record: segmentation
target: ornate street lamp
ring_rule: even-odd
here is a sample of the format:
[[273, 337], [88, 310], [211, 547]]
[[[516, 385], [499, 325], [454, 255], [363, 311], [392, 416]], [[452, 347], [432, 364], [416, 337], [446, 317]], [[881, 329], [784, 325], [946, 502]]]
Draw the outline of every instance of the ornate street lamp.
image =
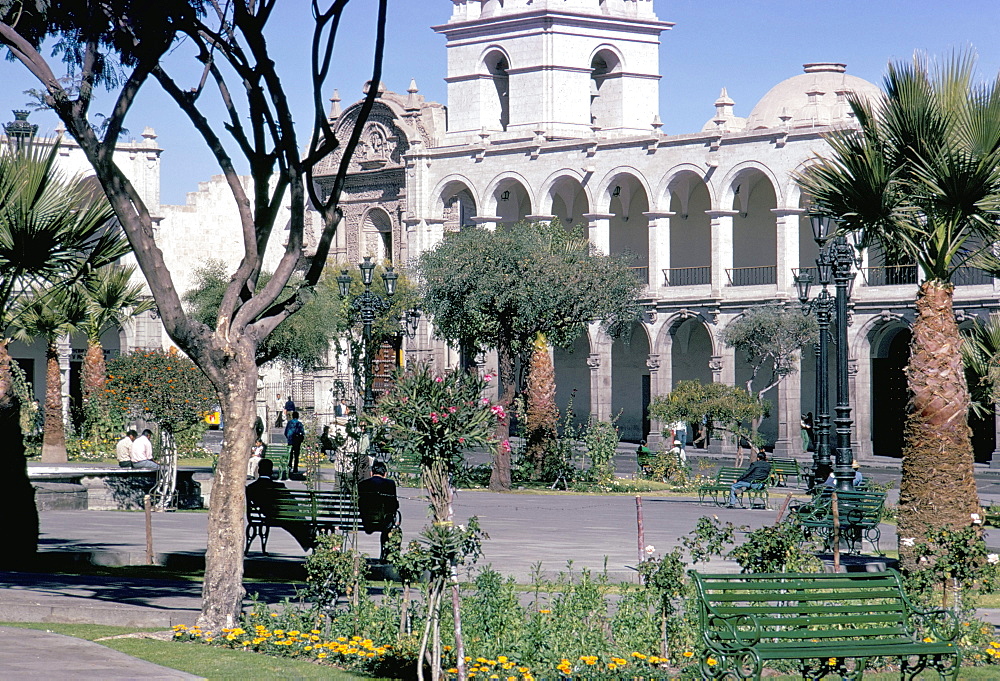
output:
[[[368, 413], [374, 408], [373, 378], [374, 350], [373, 346], [372, 329], [376, 316], [388, 310], [395, 292], [398, 275], [390, 265], [382, 275], [387, 295], [385, 299], [370, 290], [376, 265], [369, 256], [364, 256], [364, 262], [359, 264], [364, 291], [353, 298], [351, 304], [353, 317], [361, 319], [364, 354], [364, 393], [363, 412]], [[342, 298], [346, 298], [350, 295], [351, 277], [345, 268], [337, 278], [338, 287]]]
[[26, 151], [30, 147], [38, 129], [38, 125], [29, 123], [27, 120], [30, 112], [26, 110], [12, 110], [15, 116], [15, 120], [4, 125], [4, 131], [7, 136], [9, 144], [15, 152]]
[[[833, 469], [838, 489], [853, 489], [854, 472], [852, 467], [853, 457], [850, 440], [852, 423], [848, 379], [847, 304], [856, 274], [852, 268], [860, 263], [856, 241], [852, 245], [843, 235], [836, 235], [836, 224], [828, 217], [811, 214], [810, 219], [814, 239], [819, 247], [819, 256], [816, 261], [822, 291], [813, 303], [809, 303], [808, 295], [812, 277], [807, 273], [797, 275], [796, 281], [799, 297], [806, 312], [815, 308], [820, 336], [817, 350], [816, 383], [816, 399], [817, 421], [815, 428], [817, 443], [814, 455], [814, 484], [821, 483]], [[836, 428], [835, 455], [831, 462], [827, 369], [827, 338], [833, 309], [836, 334], [836, 417], [834, 421]], [[832, 300], [827, 289], [832, 278], [837, 295]]]

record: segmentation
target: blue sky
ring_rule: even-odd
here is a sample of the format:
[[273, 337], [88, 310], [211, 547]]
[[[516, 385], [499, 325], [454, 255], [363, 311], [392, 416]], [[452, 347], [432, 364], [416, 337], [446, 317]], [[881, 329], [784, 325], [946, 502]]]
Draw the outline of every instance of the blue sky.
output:
[[[1000, 70], [1000, 2], [996, 0], [836, 0], [714, 0], [656, 0], [658, 18], [677, 24], [663, 34], [660, 56], [660, 115], [667, 134], [696, 132], [715, 113], [712, 104], [724, 85], [736, 103], [735, 113], [744, 117], [773, 85], [800, 72], [804, 62], [846, 62], [849, 73], [879, 84], [888, 61], [909, 58], [916, 49], [943, 56], [953, 49], [971, 46], [978, 52], [980, 77], [993, 79]], [[444, 39], [428, 27], [446, 22], [451, 12], [451, 0], [390, 0], [389, 36], [383, 80], [389, 89], [404, 93], [412, 77], [426, 98], [447, 103], [444, 79], [446, 64]], [[185, 192], [196, 190], [198, 182], [220, 171], [177, 109], [150, 83], [131, 113], [126, 127], [137, 137], [146, 125], [154, 128], [165, 151], [162, 158], [162, 203], [184, 203]], [[311, 110], [307, 83], [295, 88], [296, 80], [307, 74], [310, 21], [307, 0], [282, 0], [274, 22], [273, 47], [305, 140]], [[338, 62], [329, 89], [338, 88], [345, 105], [359, 98], [370, 67], [374, 0], [351, 0], [336, 51]], [[21, 91], [37, 84], [20, 64], [0, 60], [0, 123], [12, 120], [11, 109], [24, 107], [26, 98]], [[40, 111], [30, 117], [45, 131], [55, 129], [56, 119]], [[94, 110], [106, 110], [109, 104], [101, 102]]]

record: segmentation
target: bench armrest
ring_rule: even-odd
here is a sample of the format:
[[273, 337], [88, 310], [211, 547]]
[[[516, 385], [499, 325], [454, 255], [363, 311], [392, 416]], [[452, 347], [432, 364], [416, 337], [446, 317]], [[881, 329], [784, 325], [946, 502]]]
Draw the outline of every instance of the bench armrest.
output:
[[930, 636], [940, 641], [954, 641], [959, 635], [961, 626], [959, 618], [955, 612], [950, 610], [938, 609], [923, 610], [911, 606], [911, 620], [924, 631], [926, 635]]
[[[741, 650], [748, 650], [758, 643], [761, 637], [761, 629], [756, 616], [744, 614], [733, 614], [727, 615], [715, 614], [709, 611], [708, 616], [709, 627], [704, 631], [704, 638], [708, 646], [713, 649], [730, 653]], [[720, 636], [723, 632], [729, 635], [725, 637]]]

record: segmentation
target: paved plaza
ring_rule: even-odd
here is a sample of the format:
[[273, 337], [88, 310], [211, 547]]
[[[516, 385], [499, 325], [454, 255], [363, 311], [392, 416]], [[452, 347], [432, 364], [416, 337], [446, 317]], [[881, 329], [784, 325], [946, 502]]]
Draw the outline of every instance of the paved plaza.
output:
[[[484, 491], [460, 491], [453, 506], [459, 522], [476, 515], [488, 536], [479, 566], [487, 565], [527, 583], [536, 563], [549, 578], [566, 569], [606, 571], [612, 581], [635, 580], [639, 549], [636, 497], [631, 495], [607, 496], [577, 494], [495, 493]], [[160, 628], [193, 623], [200, 607], [200, 584], [152, 579], [123, 581], [105, 577], [63, 574], [51, 573], [0, 573], [0, 621], [74, 622]], [[142, 512], [104, 511], [48, 511], [40, 513], [42, 564], [59, 565], [78, 559], [106, 565], [141, 564], [145, 561], [145, 521]], [[18, 676], [56, 678], [192, 678], [143, 662], [95, 644], [49, 634], [18, 637], [18, 630], [0, 628], [0, 655], [5, 671], [16, 670]], [[642, 497], [643, 543], [655, 547], [657, 554], [671, 551], [705, 514], [754, 529], [774, 522], [787, 490], [776, 487], [768, 510], [728, 509], [699, 504], [695, 497], [646, 496]], [[179, 567], [200, 567], [203, 563], [208, 516], [204, 511], [153, 514], [153, 548], [157, 564]], [[285, 531], [275, 528], [268, 543], [269, 556], [263, 558], [256, 543], [248, 556], [247, 573], [255, 576], [287, 574], [301, 566], [305, 553]], [[427, 505], [419, 489], [399, 489], [405, 541], [415, 538], [427, 521]], [[977, 469], [977, 477], [984, 504], [1000, 498], [1000, 476], [985, 468]], [[271, 603], [294, 594], [293, 583], [254, 583], [247, 586]], [[898, 464], [889, 461], [868, 471], [873, 480], [899, 480]], [[359, 548], [370, 555], [378, 552], [377, 535], [359, 535]], [[738, 567], [724, 560], [697, 567], [707, 571], [736, 571]], [[893, 526], [883, 525], [882, 548], [894, 548], [896, 540]], [[1000, 545], [1000, 530], [990, 530], [986, 538], [993, 551]], [[620, 474], [635, 462], [625, 451], [619, 457]], [[66, 660], [66, 675], [54, 674], [58, 660]], [[18, 645], [18, 639], [31, 640], [31, 645]], [[795, 485], [787, 491], [801, 493]]]

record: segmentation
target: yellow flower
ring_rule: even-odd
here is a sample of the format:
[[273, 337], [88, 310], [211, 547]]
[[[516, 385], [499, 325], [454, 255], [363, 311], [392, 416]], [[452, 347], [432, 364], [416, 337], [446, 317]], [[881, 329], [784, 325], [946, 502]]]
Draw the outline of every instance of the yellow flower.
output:
[[706, 661], [706, 663], [710, 666], [714, 666], [717, 664], [717, 660], [711, 657], [709, 657]]
[[830, 658], [828, 659], [827, 664], [830, 666], [835, 666], [837, 662], [836, 658]]
[[641, 653], [637, 652], [633, 652], [631, 656], [641, 660], [646, 660], [647, 656]]
[[930, 643], [934, 642], [934, 639], [931, 637], [926, 637], [922, 640], [926, 643]]
[[458, 673], [458, 669], [456, 668], [451, 668], [447, 670], [447, 673], [456, 674]]
[[695, 654], [691, 651], [685, 651], [683, 654], [684, 657], [689, 658], [693, 657], [694, 655]]
[[323, 659], [327, 657], [327, 653], [323, 652], [319, 652], [317, 656], [318, 659]]
[[500, 663], [505, 663], [509, 660], [506, 656], [500, 655], [502, 656], [498, 656], [497, 661]]
[[541, 614], [549, 614], [552, 612], [551, 609], [542, 609], [538, 611]]
[[616, 670], [618, 666], [614, 663], [609, 663], [607, 666], [608, 669], [612, 671]]

